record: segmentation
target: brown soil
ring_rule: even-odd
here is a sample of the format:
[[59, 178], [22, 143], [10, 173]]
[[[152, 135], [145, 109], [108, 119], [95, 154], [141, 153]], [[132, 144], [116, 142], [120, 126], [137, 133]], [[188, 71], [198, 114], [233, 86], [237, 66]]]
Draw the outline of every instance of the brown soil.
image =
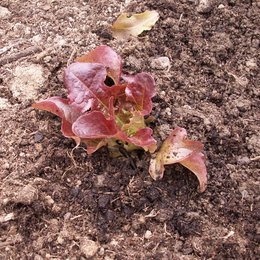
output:
[[[0, 53], [1, 65], [0, 72], [0, 110], [1, 116], [0, 137], [0, 259], [84, 259], [90, 254], [96, 259], [256, 259], [260, 254], [258, 245], [260, 237], [259, 214], [259, 157], [260, 153], [259, 132], [259, 69], [258, 65], [259, 37], [259, 2], [247, 0], [234, 1], [228, 0], [209, 2], [209, 6], [203, 10], [193, 1], [150, 0], [146, 1], [85, 0], [73, 1], [50, 0], [40, 1], [1, 0], [1, 6], [7, 8], [11, 13], [0, 19], [0, 48], [11, 47]], [[83, 148], [72, 150], [76, 144], [60, 135], [60, 120], [46, 112], [35, 111], [30, 105], [35, 101], [49, 96], [65, 94], [62, 85], [62, 74], [67, 62], [100, 44], [105, 44], [114, 48], [124, 58], [124, 70], [130, 73], [145, 71], [153, 74], [157, 83], [158, 93], [154, 100], [153, 114], [158, 118], [152, 127], [158, 140], [163, 137], [165, 131], [178, 125], [187, 129], [189, 136], [204, 142], [207, 158], [209, 181], [207, 191], [199, 195], [196, 190], [198, 184], [194, 175], [178, 165], [168, 168], [162, 181], [153, 181], [148, 173], [149, 155], [141, 152], [132, 154], [130, 158], [110, 158], [105, 147], [88, 157]], [[149, 9], [160, 12], [160, 19], [152, 29], [138, 37], [123, 41], [113, 39], [108, 27], [122, 11], [139, 12]], [[171, 68], [159, 70], [151, 66], [151, 60], [161, 56], [168, 56], [171, 62]], [[34, 46], [38, 46], [24, 55], [9, 57]], [[84, 249], [86, 238], [94, 242], [94, 249], [90, 247], [90, 241]], [[23, 68], [34, 73], [24, 75]]]

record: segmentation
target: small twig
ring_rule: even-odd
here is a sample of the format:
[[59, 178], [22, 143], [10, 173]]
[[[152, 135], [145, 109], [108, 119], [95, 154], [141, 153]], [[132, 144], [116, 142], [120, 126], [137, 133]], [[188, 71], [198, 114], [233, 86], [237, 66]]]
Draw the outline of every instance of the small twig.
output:
[[235, 232], [231, 230], [226, 236], [222, 237], [222, 239], [226, 240], [230, 237], [232, 237], [235, 233]]
[[71, 65], [70, 64], [70, 62], [71, 64], [74, 59], [74, 57], [76, 53], [76, 48], [74, 47], [70, 56], [67, 62], [67, 66]]
[[149, 214], [144, 217], [147, 218], [153, 218], [157, 216], [159, 212], [156, 212], [153, 208], [152, 210]]
[[48, 48], [42, 51], [42, 52], [37, 55], [36, 56], [36, 60], [38, 61], [49, 54], [53, 49], [54, 48], [56, 47], [54, 46], [55, 47], [50, 47]]
[[172, 238], [173, 237], [167, 230], [167, 225], [168, 224], [164, 223], [164, 230], [165, 234], [171, 237]]
[[14, 213], [10, 213], [4, 216], [0, 216], [0, 223], [8, 222], [9, 221], [14, 219]]
[[14, 47], [15, 47], [25, 42], [23, 41], [19, 41], [17, 42], [12, 44], [8, 46], [6, 46], [0, 49], [0, 55], [1, 55], [8, 51]]
[[253, 158], [250, 158], [251, 161], [255, 161], [260, 159], [260, 156], [257, 156]]
[[79, 218], [83, 216], [82, 214], [80, 215], [78, 215], [71, 218], [70, 220], [74, 220]]
[[78, 166], [76, 160], [75, 161], [73, 153], [75, 149], [79, 148], [79, 144], [78, 144], [70, 151], [72, 152], [67, 151], [67, 155], [69, 156], [72, 161], [73, 164], [75, 168], [77, 168], [84, 169], [82, 167]]
[[33, 46], [26, 49], [16, 53], [8, 56], [1, 59], [0, 60], [0, 66], [10, 63], [14, 61], [16, 61], [22, 58], [36, 53], [42, 51], [42, 49], [38, 46]]
[[179, 18], [178, 24], [179, 26], [181, 22], [183, 17], [183, 13], [182, 12]]
[[156, 245], [152, 250], [152, 251], [154, 255], [156, 251], [160, 244], [160, 242], [156, 244]]

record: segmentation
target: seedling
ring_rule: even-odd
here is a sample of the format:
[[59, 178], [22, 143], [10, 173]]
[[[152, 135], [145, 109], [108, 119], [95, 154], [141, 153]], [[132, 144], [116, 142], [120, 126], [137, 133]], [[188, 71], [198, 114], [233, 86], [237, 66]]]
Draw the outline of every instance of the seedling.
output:
[[[122, 73], [122, 59], [109, 46], [100, 46], [87, 54], [79, 58], [65, 70], [64, 79], [64, 85], [68, 92], [67, 98], [62, 98], [57, 96], [48, 98], [32, 105], [35, 108], [48, 111], [58, 116], [62, 119], [61, 130], [64, 136], [74, 139], [77, 144], [86, 143], [88, 154], [91, 154], [101, 147], [107, 145], [110, 150], [120, 145], [129, 151], [136, 149], [143, 149], [153, 154], [157, 148], [156, 141], [152, 136], [153, 130], [146, 126], [145, 117], [151, 113], [152, 107], [152, 99], [155, 95], [155, 82], [151, 75], [144, 73], [139, 73], [135, 75], [127, 75]], [[164, 143], [154, 159], [151, 160], [151, 164], [149, 172], [154, 179], [162, 178], [165, 164], [180, 163], [195, 173], [200, 182], [200, 192], [204, 191], [206, 183], [206, 170], [204, 160], [202, 154], [203, 145], [199, 142], [189, 140], [185, 140], [186, 136], [185, 129], [177, 128]]]

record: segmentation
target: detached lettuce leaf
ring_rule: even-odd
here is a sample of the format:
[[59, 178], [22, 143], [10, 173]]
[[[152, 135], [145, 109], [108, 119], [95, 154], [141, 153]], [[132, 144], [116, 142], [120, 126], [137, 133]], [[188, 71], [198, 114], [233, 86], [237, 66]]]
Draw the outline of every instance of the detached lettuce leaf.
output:
[[150, 11], [146, 11], [138, 14], [134, 14], [130, 16], [126, 13], [121, 14], [117, 19], [112, 26], [112, 33], [115, 38], [122, 39], [128, 38], [130, 35], [135, 36], [137, 36], [146, 30], [150, 30], [155, 23], [156, 23], [159, 18], [159, 16], [158, 12], [154, 11]]
[[172, 132], [169, 137], [165, 140], [155, 158], [152, 158], [150, 164], [149, 172], [152, 178], [156, 180], [162, 178], [165, 170], [164, 165], [167, 165], [177, 163], [181, 164], [193, 172], [197, 177], [199, 181], [199, 188], [200, 192], [204, 192], [206, 188], [207, 180], [207, 172], [204, 159], [203, 150], [203, 146], [200, 142], [187, 139], [187, 133], [184, 128], [176, 127]]

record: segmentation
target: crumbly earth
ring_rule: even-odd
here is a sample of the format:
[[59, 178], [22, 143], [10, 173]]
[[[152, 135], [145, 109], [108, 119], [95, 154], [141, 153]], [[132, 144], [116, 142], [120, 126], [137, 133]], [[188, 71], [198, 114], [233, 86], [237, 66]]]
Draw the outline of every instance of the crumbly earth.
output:
[[[110, 1], [100, 0], [51, 0], [37, 1], [1, 0], [0, 17], [0, 112], [1, 116], [0, 135], [0, 259], [115, 259], [256, 259], [260, 255], [259, 244], [260, 235], [259, 214], [259, 158], [260, 154], [259, 131], [259, 22], [259, 2], [246, 0], [191, 1], [155, 0]], [[63, 137], [60, 131], [60, 120], [49, 113], [35, 110], [30, 106], [34, 101], [54, 95], [63, 95], [62, 78], [64, 68], [76, 57], [102, 44], [110, 45], [124, 58], [124, 72], [133, 73], [143, 71], [150, 72], [156, 80], [157, 88], [153, 112], [156, 120], [151, 126], [159, 143], [165, 136], [167, 131], [177, 125], [186, 128], [191, 138], [201, 140], [205, 145], [209, 178], [207, 190], [201, 194], [197, 192], [198, 182], [194, 175], [179, 165], [168, 166], [162, 181], [153, 181], [148, 173], [149, 155], [143, 152], [133, 153], [130, 157], [110, 158], [106, 147], [88, 157], [83, 147], [74, 149], [74, 142]], [[160, 19], [152, 29], [139, 36], [119, 41], [112, 37], [109, 27], [121, 12], [140, 12], [148, 9], [159, 11]], [[159, 66], [157, 57], [169, 57], [170, 66]], [[24, 54], [27, 47], [33, 50]]]

